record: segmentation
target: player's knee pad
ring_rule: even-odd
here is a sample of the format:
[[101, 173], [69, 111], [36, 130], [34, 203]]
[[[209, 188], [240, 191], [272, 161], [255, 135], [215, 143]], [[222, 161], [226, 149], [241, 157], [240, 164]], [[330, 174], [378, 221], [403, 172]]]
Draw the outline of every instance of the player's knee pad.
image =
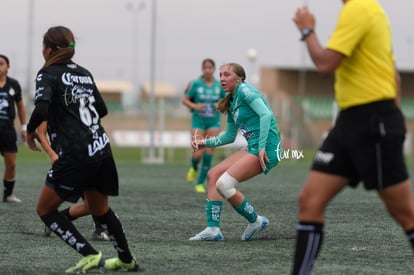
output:
[[216, 187], [218, 192], [226, 199], [230, 198], [231, 197], [236, 193], [236, 189], [234, 187], [238, 182], [236, 179], [231, 176], [226, 172], [225, 171], [219, 178], [216, 183]]

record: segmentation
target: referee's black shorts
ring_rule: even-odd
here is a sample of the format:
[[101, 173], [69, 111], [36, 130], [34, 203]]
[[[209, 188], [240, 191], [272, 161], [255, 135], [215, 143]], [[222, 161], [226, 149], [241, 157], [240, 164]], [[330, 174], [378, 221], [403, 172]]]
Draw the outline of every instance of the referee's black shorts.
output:
[[406, 132], [404, 116], [401, 111], [395, 104], [393, 100], [386, 100], [349, 108], [340, 112], [334, 127], [330, 131], [320, 148], [316, 154], [311, 169], [317, 171], [342, 176], [349, 179], [349, 185], [355, 187], [362, 181], [366, 189], [375, 189], [379, 190], [392, 185], [396, 184], [409, 178], [409, 177], [403, 153], [403, 145]]
[[111, 156], [94, 162], [73, 166], [62, 165], [62, 163], [57, 160], [48, 172], [46, 179], [46, 185], [54, 189], [59, 196], [61, 198], [66, 201], [75, 202], [82, 196], [85, 191], [97, 191], [104, 194], [112, 196], [117, 196], [119, 191], [118, 175], [116, 166], [113, 157]]
[[3, 129], [0, 129], [0, 152], [3, 156], [4, 153], [17, 153], [18, 150], [17, 145], [17, 136], [15, 128], [13, 126], [9, 127], [4, 127], [4, 125], [0, 125]]

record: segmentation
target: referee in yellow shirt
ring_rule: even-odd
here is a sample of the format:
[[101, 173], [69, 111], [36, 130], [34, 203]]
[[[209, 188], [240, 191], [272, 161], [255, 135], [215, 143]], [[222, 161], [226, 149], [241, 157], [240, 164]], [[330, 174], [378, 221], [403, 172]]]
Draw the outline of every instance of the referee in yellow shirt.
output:
[[335, 74], [335, 96], [340, 112], [334, 126], [315, 155], [311, 170], [299, 195], [300, 206], [299, 221], [297, 228], [296, 248], [293, 263], [292, 274], [306, 275], [311, 273], [322, 243], [324, 228], [324, 212], [329, 202], [342, 190], [347, 186], [355, 187], [361, 182], [367, 190], [376, 190], [390, 214], [400, 225], [406, 233], [409, 240], [414, 248], [414, 201], [412, 197], [411, 184], [407, 170], [403, 153], [403, 144], [406, 132], [404, 117], [399, 107], [400, 93], [400, 78], [395, 65], [392, 44], [392, 38], [389, 21], [385, 12], [377, 0], [343, 0], [343, 7], [339, 15], [336, 27], [330, 38], [326, 48], [322, 47], [315, 32], [315, 16], [309, 12], [306, 6], [297, 10], [293, 20], [300, 32], [310, 55], [318, 71], [324, 75]]

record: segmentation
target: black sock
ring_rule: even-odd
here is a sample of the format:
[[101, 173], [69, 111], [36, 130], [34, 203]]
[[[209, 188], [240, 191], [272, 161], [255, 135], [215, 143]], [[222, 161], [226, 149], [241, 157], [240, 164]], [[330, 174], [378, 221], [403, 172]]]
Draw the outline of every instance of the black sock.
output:
[[86, 240], [78, 231], [71, 221], [63, 216], [59, 212], [56, 211], [40, 217], [45, 224], [58, 236], [63, 240], [70, 246], [76, 250], [81, 254], [85, 256], [93, 254], [99, 254]]
[[300, 222], [297, 226], [297, 233], [296, 248], [293, 268], [292, 275], [296, 275], [299, 274], [304, 275], [308, 275], [312, 273], [312, 269], [315, 262], [322, 243], [323, 237], [323, 230], [324, 224], [315, 222]]
[[113, 243], [114, 247], [118, 253], [118, 257], [120, 258], [122, 262], [126, 263], [130, 263], [133, 258], [130, 252], [124, 231], [121, 223], [116, 214], [110, 209], [109, 209], [107, 213], [102, 216], [97, 216], [95, 217], [102, 225], [106, 225], [110, 239]]
[[60, 214], [69, 220], [72, 221], [76, 220], [79, 217], [74, 217], [70, 215], [70, 207], [67, 208], [63, 210], [59, 211]]
[[406, 233], [407, 237], [410, 242], [413, 249], [414, 249], [414, 227], [413, 229], [406, 231]]
[[3, 181], [4, 187], [3, 197], [3, 201], [5, 201], [7, 197], [11, 195], [13, 192], [14, 187], [15, 183], [15, 180], [8, 180], [4, 179]]
[[107, 231], [106, 225], [105, 227], [93, 214], [92, 217], [95, 227], [95, 231], [99, 233], [105, 231]]

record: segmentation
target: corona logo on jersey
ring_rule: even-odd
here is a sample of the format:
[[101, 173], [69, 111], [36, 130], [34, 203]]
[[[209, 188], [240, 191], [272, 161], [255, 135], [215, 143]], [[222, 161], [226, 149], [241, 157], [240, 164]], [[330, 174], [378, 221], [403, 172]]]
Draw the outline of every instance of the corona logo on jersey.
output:
[[74, 84], [72, 83], [81, 84], [93, 84], [93, 81], [91, 77], [89, 76], [81, 76], [73, 75], [70, 73], [64, 73], [61, 78], [62, 82], [66, 85], [70, 86]]

